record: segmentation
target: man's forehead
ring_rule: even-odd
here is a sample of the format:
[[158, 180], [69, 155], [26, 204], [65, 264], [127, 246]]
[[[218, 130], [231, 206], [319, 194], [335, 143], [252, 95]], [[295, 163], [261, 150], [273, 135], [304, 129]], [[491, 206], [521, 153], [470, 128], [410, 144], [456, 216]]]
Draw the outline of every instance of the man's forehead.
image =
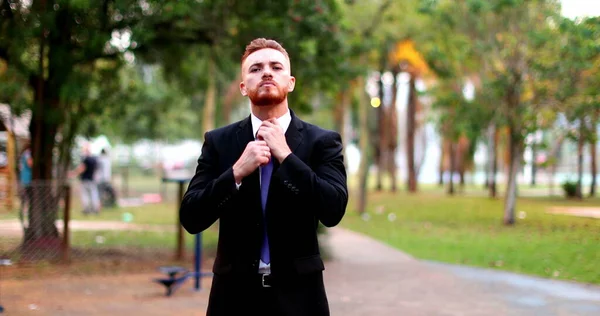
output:
[[254, 64], [261, 63], [269, 63], [278, 62], [288, 67], [289, 69], [289, 62], [286, 56], [281, 52], [277, 50], [269, 48], [265, 48], [254, 52], [248, 56], [244, 62], [243, 67], [246, 68]]

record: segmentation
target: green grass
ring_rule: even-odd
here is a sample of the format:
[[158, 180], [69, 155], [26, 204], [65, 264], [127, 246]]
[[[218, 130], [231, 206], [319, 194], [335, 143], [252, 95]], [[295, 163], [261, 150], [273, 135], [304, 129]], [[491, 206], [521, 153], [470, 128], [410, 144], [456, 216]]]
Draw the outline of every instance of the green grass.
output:
[[[175, 248], [176, 244], [176, 233], [172, 231], [154, 232], [156, 231], [107, 231], [76, 231], [71, 234], [71, 243], [73, 247], [89, 249], [94, 248], [117, 248], [130, 249], [134, 248], [147, 249], [158, 249]], [[217, 239], [217, 231], [214, 229], [209, 229], [202, 233], [202, 243], [205, 248], [215, 248]], [[184, 238], [186, 249], [193, 250], [194, 246], [194, 236], [189, 234], [185, 233]]]
[[[553, 206], [600, 206], [597, 198], [581, 202], [571, 202], [561, 198], [522, 198], [518, 200], [517, 212], [525, 215], [525, 219], [517, 219], [517, 224], [511, 227], [502, 225], [503, 199], [491, 200], [485, 197], [461, 196], [449, 197], [437, 192], [425, 192], [416, 195], [381, 193], [370, 194], [368, 205], [369, 220], [365, 220], [355, 213], [352, 200], [342, 225], [353, 230], [365, 233], [419, 258], [444, 262], [492, 268], [548, 277], [600, 284], [600, 220], [561, 215], [546, 214], [546, 210]], [[391, 212], [397, 217], [393, 222], [387, 218]]]
[[[176, 247], [176, 231], [178, 220], [178, 206], [174, 203], [161, 203], [159, 204], [148, 204], [136, 207], [104, 209], [99, 215], [85, 215], [78, 212], [72, 215], [72, 219], [83, 221], [111, 221], [124, 222], [126, 212], [131, 215], [130, 220], [126, 223], [141, 225], [148, 228], [141, 231], [132, 230], [124, 231], [111, 230], [101, 231], [73, 231], [72, 236], [72, 244], [76, 247], [130, 247], [155, 248]], [[202, 233], [203, 244], [209, 248], [215, 248], [218, 228], [214, 225]], [[194, 237], [184, 231], [186, 248], [193, 249]]]
[[175, 225], [178, 220], [178, 206], [173, 202], [171, 203], [147, 204], [141, 206], [131, 207], [123, 207], [103, 209], [99, 215], [85, 215], [78, 211], [71, 211], [71, 219], [74, 220], [109, 221], [123, 221], [126, 213], [132, 214], [132, 219], [131, 223], [140, 224], [170, 224]]

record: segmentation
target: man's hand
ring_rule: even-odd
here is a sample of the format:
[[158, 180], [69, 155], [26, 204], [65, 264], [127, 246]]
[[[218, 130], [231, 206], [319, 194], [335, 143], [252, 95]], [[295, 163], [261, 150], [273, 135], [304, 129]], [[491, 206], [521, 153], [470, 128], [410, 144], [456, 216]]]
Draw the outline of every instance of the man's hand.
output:
[[243, 178], [249, 175], [261, 165], [267, 164], [271, 158], [271, 153], [270, 149], [265, 141], [250, 141], [247, 145], [244, 151], [240, 157], [237, 161], [233, 166], [233, 172], [236, 183], [240, 184]]
[[270, 149], [273, 156], [275, 158], [281, 163], [291, 152], [286, 140], [283, 129], [277, 122], [275, 119], [271, 119], [263, 121], [257, 133], [257, 138], [264, 140]]

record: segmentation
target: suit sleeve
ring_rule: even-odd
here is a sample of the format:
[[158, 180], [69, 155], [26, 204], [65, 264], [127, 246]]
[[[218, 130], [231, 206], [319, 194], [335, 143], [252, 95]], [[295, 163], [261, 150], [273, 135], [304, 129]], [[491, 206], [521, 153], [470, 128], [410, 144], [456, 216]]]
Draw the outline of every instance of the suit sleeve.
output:
[[237, 192], [232, 168], [228, 168], [225, 172], [218, 174], [218, 154], [214, 147], [214, 143], [210, 132], [205, 133], [205, 140], [195, 173], [182, 200], [179, 212], [181, 225], [190, 233], [195, 234], [201, 232], [209, 227], [220, 217], [222, 212], [229, 204], [231, 199]]
[[343, 161], [343, 147], [340, 135], [334, 132], [330, 132], [316, 142], [314, 152], [316, 164], [312, 168], [292, 153], [283, 161], [277, 172], [284, 186], [296, 194], [298, 201], [309, 201], [310, 208], [325, 226], [330, 227], [337, 225], [344, 216], [348, 200], [347, 181], [345, 167]]

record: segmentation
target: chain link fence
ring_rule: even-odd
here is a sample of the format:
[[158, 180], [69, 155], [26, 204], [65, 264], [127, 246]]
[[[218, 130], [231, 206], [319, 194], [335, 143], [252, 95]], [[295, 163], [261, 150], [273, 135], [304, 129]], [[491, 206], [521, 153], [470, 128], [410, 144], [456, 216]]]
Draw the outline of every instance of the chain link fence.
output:
[[[179, 193], [187, 187], [186, 183], [161, 182], [158, 178], [128, 179], [128, 196], [123, 196], [123, 185], [117, 174], [114, 186], [103, 187], [93, 183], [83, 183], [77, 180], [65, 181], [38, 181], [20, 190], [18, 198], [13, 209], [0, 211], [0, 259], [10, 259], [16, 267], [34, 267], [47, 266], [67, 268], [77, 273], [125, 271], [155, 271], [158, 266], [176, 264], [186, 267], [192, 267], [194, 256], [194, 237], [182, 231], [178, 221]], [[203, 233], [206, 257], [209, 261], [211, 249], [216, 242], [216, 228]], [[115, 200], [115, 204], [107, 205], [111, 195]]]
[[58, 181], [34, 181], [29, 185], [18, 188], [19, 196], [16, 212], [18, 219], [9, 219], [2, 221], [3, 233], [1, 246], [2, 256], [16, 262], [56, 261], [68, 255], [67, 239], [64, 233], [65, 214], [69, 205], [69, 186]]

